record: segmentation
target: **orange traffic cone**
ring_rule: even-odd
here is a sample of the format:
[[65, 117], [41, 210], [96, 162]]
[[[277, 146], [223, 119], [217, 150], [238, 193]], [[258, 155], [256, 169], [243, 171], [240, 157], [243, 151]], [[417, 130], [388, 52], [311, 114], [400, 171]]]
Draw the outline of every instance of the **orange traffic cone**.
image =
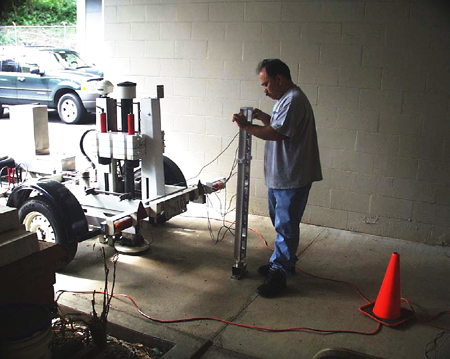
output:
[[376, 301], [368, 304], [360, 308], [360, 311], [364, 314], [381, 323], [390, 326], [395, 326], [403, 323], [413, 317], [413, 312], [401, 307], [400, 284], [400, 254], [393, 252], [383, 282]]
[[399, 318], [401, 314], [400, 295], [400, 254], [393, 252], [382, 285], [373, 309], [374, 314], [381, 318], [392, 320]]

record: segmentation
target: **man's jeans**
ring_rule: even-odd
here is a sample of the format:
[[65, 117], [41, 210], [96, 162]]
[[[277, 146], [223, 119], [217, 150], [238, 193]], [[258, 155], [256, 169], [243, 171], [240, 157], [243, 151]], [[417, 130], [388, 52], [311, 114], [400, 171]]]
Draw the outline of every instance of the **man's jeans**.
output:
[[296, 254], [299, 245], [300, 235], [300, 222], [304, 212], [307, 202], [309, 193], [311, 188], [311, 184], [304, 187], [293, 189], [275, 189], [269, 188], [268, 197], [270, 217], [277, 233], [275, 241], [274, 251], [270, 259], [271, 268], [280, 269], [286, 277], [295, 265], [297, 259]]

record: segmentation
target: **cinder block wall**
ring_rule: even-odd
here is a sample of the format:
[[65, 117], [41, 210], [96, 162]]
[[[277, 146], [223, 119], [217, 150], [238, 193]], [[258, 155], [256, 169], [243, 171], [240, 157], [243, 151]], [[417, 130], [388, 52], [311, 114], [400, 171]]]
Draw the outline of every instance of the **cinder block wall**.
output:
[[[289, 64], [294, 79], [308, 95], [315, 111], [324, 176], [324, 181], [314, 185], [303, 222], [435, 244], [450, 244], [450, 11], [443, 1], [370, 0], [362, 1], [296, 1], [104, 0], [104, 66], [107, 76], [115, 82], [127, 80], [137, 82], [139, 96], [156, 96], [156, 85], [164, 84], [166, 97], [162, 101], [162, 119], [166, 137], [166, 154], [178, 163], [188, 178], [196, 176], [201, 167], [213, 160], [238, 132], [230, 117], [242, 106], [258, 107], [269, 112], [274, 102], [265, 98], [255, 73], [255, 66], [263, 58], [279, 57]], [[253, 147], [251, 212], [267, 215], [266, 194], [263, 177], [263, 141], [256, 140]], [[202, 172], [200, 179], [228, 176], [233, 163], [237, 141], [225, 153]], [[233, 179], [229, 187], [234, 190]]]

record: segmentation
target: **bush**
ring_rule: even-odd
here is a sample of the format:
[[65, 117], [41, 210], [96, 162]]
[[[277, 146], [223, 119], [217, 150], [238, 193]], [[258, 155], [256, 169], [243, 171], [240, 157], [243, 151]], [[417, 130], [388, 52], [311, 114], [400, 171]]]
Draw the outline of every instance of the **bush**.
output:
[[17, 26], [56, 25], [61, 25], [63, 21], [68, 25], [75, 25], [77, 19], [76, 0], [12, 0], [9, 2], [3, 0], [1, 5], [0, 21], [1, 25], [13, 25], [13, 21]]

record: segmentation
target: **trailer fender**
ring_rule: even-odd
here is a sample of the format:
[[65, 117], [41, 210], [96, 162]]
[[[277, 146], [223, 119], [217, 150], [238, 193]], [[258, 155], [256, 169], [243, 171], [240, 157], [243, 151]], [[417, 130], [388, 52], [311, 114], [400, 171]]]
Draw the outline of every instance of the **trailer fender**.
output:
[[50, 201], [57, 212], [56, 215], [62, 222], [63, 227], [67, 230], [68, 237], [70, 242], [77, 242], [85, 239], [89, 230], [88, 223], [83, 210], [80, 204], [74, 195], [64, 185], [57, 181], [44, 179], [36, 181], [32, 180], [25, 182], [14, 189], [8, 199], [7, 206], [13, 207], [18, 209], [33, 195], [39, 195], [44, 197]]

